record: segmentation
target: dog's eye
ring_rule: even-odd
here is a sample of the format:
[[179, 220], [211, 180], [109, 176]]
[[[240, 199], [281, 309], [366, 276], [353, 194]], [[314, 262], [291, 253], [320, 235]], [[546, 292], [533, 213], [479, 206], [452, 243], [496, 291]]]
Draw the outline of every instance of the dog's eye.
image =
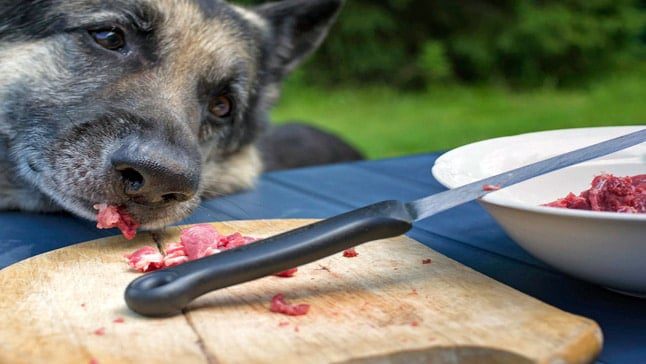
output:
[[94, 31], [90, 31], [90, 34], [93, 38], [96, 43], [105, 48], [111, 50], [119, 50], [125, 46], [125, 37], [122, 31], [118, 29], [115, 28], [111, 29], [107, 29]]
[[233, 103], [232, 99], [228, 96], [224, 95], [220, 95], [212, 99], [209, 104], [209, 110], [215, 117], [222, 118], [228, 117], [232, 113], [233, 107]]

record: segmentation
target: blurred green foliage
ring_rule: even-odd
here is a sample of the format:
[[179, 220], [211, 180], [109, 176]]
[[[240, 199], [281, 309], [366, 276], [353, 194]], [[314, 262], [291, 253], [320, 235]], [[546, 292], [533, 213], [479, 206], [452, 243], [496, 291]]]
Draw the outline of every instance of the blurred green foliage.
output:
[[[358, 84], [377, 83], [403, 88], [423, 88], [435, 83], [451, 81], [466, 83], [502, 83], [521, 87], [549, 85], [564, 86], [581, 83], [620, 65], [643, 57], [646, 34], [644, 5], [637, 0], [379, 0], [348, 0], [329, 38], [299, 76], [320, 85]], [[237, 3], [252, 4], [265, 2], [261, 0], [242, 0]]]
[[283, 96], [273, 113], [273, 120], [278, 122], [302, 120], [343, 137], [364, 152], [368, 158], [381, 158], [448, 149], [478, 140], [535, 131], [566, 128], [623, 125], [644, 125], [646, 121], [646, 105], [643, 100], [646, 93], [646, 65], [634, 69], [619, 71], [602, 79], [590, 81], [585, 88], [538, 88], [519, 91], [493, 85], [464, 86], [460, 85], [437, 85], [429, 90], [409, 92], [380, 86], [342, 87], [333, 89], [309, 85], [290, 79], [285, 86]]

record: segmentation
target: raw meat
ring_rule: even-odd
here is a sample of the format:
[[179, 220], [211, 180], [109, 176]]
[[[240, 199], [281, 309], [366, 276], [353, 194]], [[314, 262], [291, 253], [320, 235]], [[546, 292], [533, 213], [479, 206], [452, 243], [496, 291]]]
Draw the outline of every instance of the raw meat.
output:
[[[133, 253], [124, 255], [130, 267], [140, 272], [146, 272], [182, 264], [191, 260], [197, 259], [257, 241], [256, 238], [244, 236], [240, 233], [236, 233], [229, 235], [222, 235], [214, 228], [210, 225], [206, 224], [199, 224], [182, 231], [179, 242], [169, 244], [165, 250], [164, 256], [154, 247], [150, 246], [146, 246], [137, 250]], [[275, 274], [281, 277], [291, 277], [296, 273], [297, 267]]]
[[646, 213], [646, 174], [622, 177], [617, 177], [611, 174], [602, 174], [597, 176], [592, 180], [590, 188], [581, 192], [578, 196], [571, 192], [566, 196], [550, 203], [544, 204], [544, 206], [595, 211], [606, 211], [628, 213]]
[[[180, 243], [170, 243], [166, 249], [165, 254], [163, 258], [163, 263], [164, 267], [169, 267], [181, 264], [190, 261], [186, 253], [182, 244]], [[207, 249], [208, 250], [204, 253], [208, 253], [212, 250]]]
[[484, 190], [482, 191], [495, 191], [500, 189], [501, 187], [501, 185], [499, 184], [494, 185], [490, 184], [485, 184], [487, 185], [483, 185], [482, 189]]
[[422, 264], [429, 264], [433, 261], [429, 258], [425, 259], [423, 259], [422, 262]]
[[220, 234], [210, 225], [204, 224], [200, 224], [187, 229], [183, 230], [180, 237], [180, 243], [175, 249], [183, 248], [188, 260], [194, 260], [216, 253], [220, 251], [218, 245]]
[[218, 240], [217, 248], [221, 250], [226, 250], [234, 248], [245, 245], [258, 240], [257, 238], [243, 236], [239, 233], [235, 233], [227, 236], [221, 236]]
[[293, 277], [295, 273], [296, 273], [298, 269], [296, 268], [292, 268], [275, 274], [273, 275], [280, 277]]
[[98, 336], [102, 336], [105, 335], [105, 328], [103, 327], [101, 327], [97, 329], [92, 333]]
[[154, 247], [150, 246], [146, 246], [141, 248], [130, 254], [124, 255], [130, 267], [138, 271], [143, 272], [152, 271], [164, 267], [164, 256]]
[[283, 293], [279, 293], [272, 297], [270, 309], [271, 312], [281, 313], [286, 315], [295, 316], [304, 315], [308, 313], [310, 306], [309, 304], [290, 304], [285, 301]]
[[123, 317], [118, 317], [114, 319], [113, 322], [114, 323], [124, 323], [125, 321]]
[[105, 229], [117, 227], [126, 239], [130, 240], [134, 238], [136, 234], [136, 230], [140, 225], [124, 208], [103, 203], [94, 205], [94, 209], [98, 210], [97, 215], [97, 228], [101, 229]]
[[356, 248], [349, 248], [351, 249], [344, 250], [343, 255], [345, 257], [354, 257], [358, 256], [358, 252], [354, 249]]

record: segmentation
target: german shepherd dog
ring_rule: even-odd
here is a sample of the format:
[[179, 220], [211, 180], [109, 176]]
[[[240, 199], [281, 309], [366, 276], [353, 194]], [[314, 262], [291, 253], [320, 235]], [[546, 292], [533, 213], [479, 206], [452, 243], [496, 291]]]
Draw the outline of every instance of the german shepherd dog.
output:
[[[281, 80], [321, 43], [342, 5], [342, 0], [288, 0], [245, 8], [216, 0], [0, 0], [0, 209], [18, 209], [36, 211], [66, 210], [85, 218], [95, 219], [94, 203], [103, 203], [122, 206], [147, 229], [158, 228], [187, 216], [203, 197], [223, 195], [252, 186], [262, 169], [263, 161], [275, 169], [289, 164], [289, 154], [309, 155], [288, 146], [291, 135], [297, 135], [302, 147], [322, 141], [335, 150], [348, 150], [344, 155], [331, 155], [330, 160], [356, 159], [353, 150], [327, 134], [305, 127], [267, 131], [268, 109], [278, 99]], [[301, 159], [292, 165], [307, 165]]]

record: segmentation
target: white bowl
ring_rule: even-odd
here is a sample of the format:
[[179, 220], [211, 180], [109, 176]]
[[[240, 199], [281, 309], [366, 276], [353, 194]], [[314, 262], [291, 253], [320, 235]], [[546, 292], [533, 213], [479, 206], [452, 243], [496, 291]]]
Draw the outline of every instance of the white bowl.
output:
[[[646, 298], [646, 214], [633, 214], [574, 210], [540, 206], [565, 196], [570, 192], [578, 193], [588, 188], [594, 176], [604, 172], [621, 176], [646, 174], [646, 142], [637, 146], [587, 162], [557, 171], [488, 194], [479, 201], [502, 227], [510, 237], [530, 253], [561, 271], [620, 292]], [[433, 176], [446, 187], [453, 188], [565, 152], [641, 129], [646, 126], [569, 129], [525, 134], [482, 141], [458, 148], [444, 154], [436, 162], [433, 168]]]

